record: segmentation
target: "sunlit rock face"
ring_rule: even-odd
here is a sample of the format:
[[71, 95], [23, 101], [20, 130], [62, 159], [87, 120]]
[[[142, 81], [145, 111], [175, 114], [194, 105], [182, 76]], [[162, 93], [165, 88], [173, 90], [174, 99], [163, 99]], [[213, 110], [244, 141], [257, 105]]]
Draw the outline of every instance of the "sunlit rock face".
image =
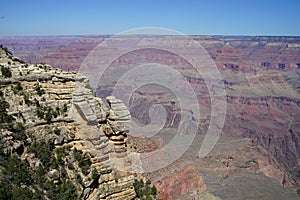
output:
[[[233, 146], [228, 150], [224, 145], [220, 144], [221, 152], [214, 152], [206, 158], [206, 167], [196, 157], [197, 153], [193, 154], [195, 166], [209, 173], [209, 165], [219, 176], [230, 177], [221, 181], [231, 180], [231, 176], [238, 171], [254, 172], [259, 171], [265, 176], [276, 180], [278, 184], [299, 186], [299, 164], [300, 158], [299, 139], [300, 104], [299, 100], [300, 82], [300, 42], [299, 37], [259, 37], [193, 36], [208, 52], [220, 71], [225, 85], [227, 97], [227, 108], [225, 125], [223, 128], [222, 137], [233, 139], [233, 143], [237, 140], [242, 140], [243, 147]], [[76, 71], [89, 52], [100, 42], [104, 40], [104, 36], [95, 37], [81, 36], [65, 38], [30, 38], [0, 38], [1, 42], [22, 59], [34, 63], [49, 63], [54, 66], [72, 71]], [[135, 66], [140, 63], [153, 62], [168, 65], [181, 72], [197, 92], [201, 114], [199, 130], [200, 135], [206, 133], [211, 117], [211, 100], [204, 79], [196, 77], [192, 69], [184, 59], [175, 56], [171, 53], [160, 51], [141, 50], [141, 51], [125, 55], [115, 60], [112, 66], [125, 67]], [[167, 111], [167, 117], [164, 130], [171, 130], [175, 132], [181, 119], [180, 106], [174, 97], [169, 93], [161, 89], [141, 88], [131, 96], [132, 104], [129, 109], [132, 118], [145, 125], [150, 123], [149, 108], [155, 103], [162, 104]], [[169, 138], [160, 135], [144, 143], [151, 144], [148, 149], [158, 148], [168, 142]], [[105, 101], [105, 97], [110, 95], [112, 88], [111, 84], [103, 88], [98, 88], [97, 93]], [[106, 128], [108, 135], [114, 135], [114, 142], [122, 141], [124, 136], [112, 134], [113, 130]], [[252, 162], [251, 167], [241, 168], [248, 160], [256, 160], [258, 166]], [[118, 77], [118, 71], [112, 70], [111, 77]], [[222, 159], [233, 158], [228, 164]], [[222, 160], [218, 165], [214, 160]], [[242, 138], [250, 140], [245, 142]], [[220, 180], [212, 180], [213, 183]], [[247, 154], [251, 150], [252, 154]], [[159, 101], [156, 100], [159, 95]]]
[[[129, 129], [129, 123], [130, 117], [129, 112], [121, 101], [113, 97], [107, 97], [108, 107], [104, 105], [102, 99], [94, 96], [92, 91], [89, 87], [88, 80], [84, 77], [72, 72], [65, 72], [60, 69], [44, 64], [32, 64], [26, 63], [14, 56], [1, 46], [0, 51], [0, 65], [9, 70], [10, 74], [6, 71], [0, 74], [1, 93], [4, 99], [8, 103], [7, 114], [13, 116], [12, 122], [13, 126], [18, 125], [25, 128], [26, 134], [21, 137], [8, 130], [5, 122], [1, 123], [0, 139], [4, 152], [18, 155], [23, 159], [27, 159], [32, 170], [36, 170], [41, 165], [41, 161], [28, 151], [34, 142], [44, 140], [54, 145], [53, 154], [62, 149], [67, 149], [67, 156], [62, 158], [63, 164], [58, 167], [50, 167], [50, 171], [46, 174], [46, 179], [58, 185], [62, 183], [62, 178], [66, 177], [75, 186], [79, 199], [133, 199], [136, 195], [133, 186], [133, 175], [128, 172], [130, 166], [126, 151], [125, 142], [126, 134]], [[82, 169], [82, 164], [71, 156], [80, 151], [86, 160], [88, 168]], [[116, 153], [116, 149], [121, 149], [123, 153]], [[98, 172], [93, 175], [93, 169]], [[125, 172], [119, 170], [123, 168]]]

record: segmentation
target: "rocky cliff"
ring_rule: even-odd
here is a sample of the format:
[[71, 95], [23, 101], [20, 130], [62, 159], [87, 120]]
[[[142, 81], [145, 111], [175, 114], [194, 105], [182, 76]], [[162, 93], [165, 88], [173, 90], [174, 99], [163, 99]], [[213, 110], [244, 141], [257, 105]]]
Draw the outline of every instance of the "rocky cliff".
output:
[[[139, 199], [147, 189], [137, 189], [138, 181], [134, 180], [134, 176], [130, 172], [130, 161], [127, 153], [127, 134], [130, 128], [130, 113], [121, 101], [112, 96], [106, 97], [104, 101], [100, 98], [96, 97], [89, 85], [89, 81], [83, 76], [72, 72], [66, 72], [45, 64], [29, 64], [12, 55], [7, 49], [0, 46], [0, 59], [1, 75], [0, 84], [1, 94], [0, 139], [0, 160], [1, 198], [8, 199], [85, 199], [89, 200], [108, 199]], [[176, 169], [181, 176], [174, 180], [174, 173], [163, 171], [162, 179], [153, 183], [158, 189], [158, 199], [194, 198], [201, 199], [219, 199], [208, 193], [203, 179], [191, 163], [184, 163], [177, 167], [172, 166], [172, 170]], [[156, 190], [149, 195], [153, 199], [156, 195]], [[145, 147], [143, 142], [138, 142], [137, 146]], [[190, 184], [183, 187], [183, 179]], [[174, 186], [178, 191], [174, 194]], [[142, 175], [136, 177], [145, 179]], [[25, 171], [19, 174], [19, 170]]]
[[[269, 179], [259, 180], [262, 176], [252, 176], [257, 172], [261, 172], [266, 176], [276, 179], [277, 183], [287, 186], [291, 184], [299, 188], [299, 126], [300, 56], [300, 42], [299, 37], [264, 37], [208, 36], [191, 36], [205, 47], [216, 64], [224, 80], [227, 96], [227, 112], [225, 126], [222, 133], [228, 141], [230, 149], [221, 144], [220, 153], [213, 154], [200, 161], [196, 159], [197, 151], [192, 154], [196, 168], [205, 169], [200, 173], [204, 175], [209, 191], [213, 189], [220, 179], [212, 179], [211, 173], [217, 173], [226, 184], [219, 187], [219, 191], [214, 192], [222, 197], [228, 197], [226, 190], [227, 180], [233, 180], [232, 185], [236, 186], [235, 178], [248, 180], [248, 175], [242, 174], [236, 177], [237, 171], [248, 171], [255, 182], [270, 183]], [[97, 44], [107, 36], [92, 37], [88, 36], [70, 37], [2, 37], [0, 41], [21, 58], [34, 63], [45, 62], [64, 69], [77, 70], [85, 57]], [[199, 77], [195, 76], [184, 59], [159, 50], [153, 51], [145, 49], [124, 55], [115, 60], [112, 66], [126, 69], [141, 63], [158, 63], [170, 66], [182, 73], [198, 94], [201, 116], [199, 130], [200, 134], [206, 132], [210, 119], [210, 98], [204, 80]], [[150, 121], [148, 110], [154, 103], [163, 105], [167, 112], [166, 130], [176, 129], [180, 120], [180, 109], [176, 98], [163, 90], [157, 90], [142, 88], [132, 95], [133, 99], [130, 110], [131, 116], [144, 125]], [[145, 147], [141, 150], [150, 151], [169, 141], [169, 134], [162, 134], [146, 143], [150, 146], [136, 145]], [[110, 84], [96, 92], [104, 97], [112, 91]], [[164, 174], [159, 172], [150, 176], [158, 184], [164, 180]], [[164, 192], [177, 192], [177, 184], [168, 184], [164, 183], [167, 188]], [[184, 170], [174, 167], [172, 177], [183, 172], [189, 173], [194, 170]], [[237, 141], [245, 141], [241, 138], [248, 138], [243, 147], [231, 146]], [[120, 73], [116, 70], [111, 72], [109, 79], [116, 80]], [[264, 192], [271, 195], [275, 193], [270, 190], [266, 189]], [[186, 179], [182, 179], [181, 183], [184, 188], [186, 184]], [[244, 185], [244, 188], [252, 188], [252, 184]]]
[[[123, 103], [114, 97], [107, 97], [105, 104], [100, 98], [94, 97], [93, 92], [89, 87], [87, 79], [74, 73], [64, 72], [44, 64], [28, 64], [18, 59], [1, 46], [0, 51], [0, 57], [1, 77], [0, 81], [1, 99], [1, 121], [0, 125], [1, 153], [1, 194], [5, 195], [5, 199], [16, 199], [18, 191], [30, 199], [80, 199], [133, 199], [136, 195], [133, 185], [134, 177], [124, 169], [130, 167], [126, 152], [125, 141], [129, 126], [130, 115]], [[21, 165], [24, 169], [24, 174], [18, 175]], [[22, 177], [29, 178], [23, 181]]]

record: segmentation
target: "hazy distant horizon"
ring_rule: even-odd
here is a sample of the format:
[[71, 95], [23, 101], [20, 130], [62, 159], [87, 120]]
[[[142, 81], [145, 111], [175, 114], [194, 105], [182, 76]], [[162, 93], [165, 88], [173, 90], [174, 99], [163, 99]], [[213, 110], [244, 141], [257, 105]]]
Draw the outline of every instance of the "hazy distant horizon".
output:
[[[163, 35], [151, 34], [136, 34], [134, 35], [149, 36], [189, 36], [194, 37], [192, 36], [199, 37], [238, 37], [252, 37], [250, 38], [257, 37], [272, 37], [277, 38], [275, 37], [281, 38], [279, 37], [297, 38], [299, 37], [300, 39], [300, 34], [298, 35], [203, 35], [199, 34], [181, 35], [167, 35], [161, 34]], [[47, 37], [105, 37], [103, 36], [107, 37], [116, 36], [116, 34], [85, 34], [65, 35], [61, 34], [63, 35], [11, 35], [5, 36], [7, 35], [1, 36], [0, 34], [0, 38], [5, 38], [20, 37], [18, 38], [25, 37], [29, 37], [27, 38], [36, 37], [42, 37], [40, 38]], [[119, 35], [122, 36], [127, 36], [125, 35]], [[131, 36], [133, 35], [131, 34], [130, 34]]]
[[114, 35], [127, 30], [144, 27], [160, 27], [175, 30], [183, 33], [187, 35], [199, 35], [250, 36], [300, 36], [300, 1], [296, 0], [279, 0], [275, 1], [267, 0], [255, 0], [247, 2], [235, 0], [221, 1], [209, 1], [205, 0], [191, 1], [161, 1], [157, 0], [149, 1], [139, 1], [135, 0], [121, 1], [116, 0], [108, 1], [99, 1], [93, 0], [85, 2], [77, 0], [71, 1], [42, 1], [34, 0], [30, 1], [14, 0], [2, 2], [0, 12], [0, 36], [48, 36], [71, 35]]

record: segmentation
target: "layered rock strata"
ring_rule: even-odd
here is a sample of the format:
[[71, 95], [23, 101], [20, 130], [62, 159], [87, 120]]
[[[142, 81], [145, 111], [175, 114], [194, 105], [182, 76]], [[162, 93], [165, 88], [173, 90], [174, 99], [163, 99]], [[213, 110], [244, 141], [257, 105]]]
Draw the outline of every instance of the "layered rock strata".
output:
[[[133, 177], [130, 173], [125, 171], [130, 167], [125, 146], [126, 133], [128, 132], [130, 116], [128, 111], [121, 101], [113, 97], [107, 97], [107, 107], [101, 99], [94, 96], [86, 78], [77, 74], [60, 70], [44, 64], [28, 64], [15, 57], [5, 49], [0, 47], [0, 64], [2, 68], [0, 76], [0, 86], [3, 93], [3, 98], [9, 103], [8, 114], [14, 117], [13, 121], [22, 123], [26, 130], [27, 136], [30, 132], [38, 142], [41, 139], [54, 143], [56, 150], [66, 146], [72, 150], [82, 151], [84, 155], [90, 159], [91, 165], [85, 174], [81, 173], [80, 169], [73, 164], [75, 167], [66, 167], [65, 171], [74, 184], [82, 199], [133, 199], [136, 195], [133, 186]], [[24, 142], [17, 141], [12, 137], [12, 133], [1, 126], [2, 128], [0, 132], [1, 142], [4, 146], [5, 152], [18, 153], [22, 159], [27, 159], [31, 165], [37, 164], [32, 156], [28, 151]], [[58, 176], [58, 171], [54, 169], [49, 173], [49, 178]], [[100, 176], [93, 176], [91, 172], [95, 169]], [[78, 184], [79, 178], [84, 183]], [[29, 144], [33, 142], [28, 139]]]

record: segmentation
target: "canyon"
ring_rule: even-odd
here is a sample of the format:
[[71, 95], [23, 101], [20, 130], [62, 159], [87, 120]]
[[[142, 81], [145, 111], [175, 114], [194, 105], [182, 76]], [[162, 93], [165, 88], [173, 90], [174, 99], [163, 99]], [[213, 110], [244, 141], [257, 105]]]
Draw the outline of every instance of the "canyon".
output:
[[[47, 101], [56, 101], [59, 106], [73, 99], [74, 107], [85, 112], [83, 116], [89, 116], [90, 105], [99, 104], [100, 109], [95, 119], [101, 125], [100, 138], [124, 151], [126, 137], [128, 151], [149, 152], [159, 149], [170, 142], [176, 135], [181, 117], [178, 99], [169, 91], [161, 87], [141, 87], [131, 95], [130, 116], [140, 124], [146, 125], [151, 122], [149, 108], [154, 105], [162, 105], [167, 111], [167, 118], [163, 129], [156, 135], [149, 138], [137, 135], [125, 136], [129, 126], [121, 131], [125, 134], [115, 136], [104, 132], [117, 120], [108, 118], [101, 113], [113, 110], [113, 107], [105, 106], [101, 99], [105, 99], [112, 93], [115, 83], [120, 76], [119, 68], [125, 71], [135, 66], [145, 63], [157, 63], [170, 66], [184, 75], [185, 80], [191, 84], [196, 93], [201, 112], [198, 131], [192, 144], [180, 158], [170, 165], [163, 169], [143, 174], [146, 178], [151, 180], [158, 190], [158, 199], [191, 199], [195, 198], [248, 199], [298, 199], [297, 194], [300, 194], [300, 144], [300, 37], [262, 37], [230, 36], [189, 36], [204, 47], [216, 65], [222, 77], [226, 93], [226, 117], [221, 136], [213, 150], [203, 158], [198, 158], [198, 153], [211, 119], [211, 101], [209, 92], [204, 78], [196, 76], [192, 66], [184, 59], [175, 54], [157, 49], [142, 49], [130, 52], [115, 59], [111, 65], [108, 77], [103, 80], [103, 87], [96, 88], [96, 98], [86, 86], [74, 92], [74, 84], [72, 80], [79, 79], [75, 73], [80, 67], [86, 57], [95, 47], [110, 36], [55, 36], [51, 37], [0, 37], [0, 43], [20, 59], [30, 63], [28, 68], [22, 67], [22, 74], [29, 72], [28, 77], [33, 76], [29, 81], [19, 75], [19, 71], [14, 72], [20, 81], [28, 82], [27, 88], [32, 88], [39, 74], [48, 73], [40, 84], [47, 92]], [[74, 137], [78, 139], [65, 139], [72, 141], [72, 145], [84, 151], [97, 151], [97, 142], [92, 137], [83, 141], [79, 139], [94, 131], [76, 111], [76, 117], [85, 131], [81, 134], [78, 129]], [[122, 190], [118, 184], [114, 184], [114, 175], [107, 179], [110, 188], [118, 188], [120, 196], [134, 198], [132, 174], [121, 173], [120, 180], [125, 183]], [[75, 122], [62, 118], [52, 126], [63, 126], [75, 129]], [[101, 196], [99, 192], [90, 188], [86, 190], [89, 195]], [[28, 122], [33, 118], [32, 114], [23, 114]], [[60, 69], [45, 68], [45, 72], [41, 73], [47, 65], [42, 63], [46, 63]], [[10, 60], [11, 64], [26, 66], [16, 61]], [[86, 84], [86, 80], [82, 79], [81, 84]], [[48, 74], [52, 74], [51, 79], [47, 79]], [[38, 121], [31, 124], [42, 123]], [[52, 75], [57, 73], [62, 75]], [[104, 153], [94, 153], [98, 155]], [[97, 166], [97, 162], [92, 164]]]

